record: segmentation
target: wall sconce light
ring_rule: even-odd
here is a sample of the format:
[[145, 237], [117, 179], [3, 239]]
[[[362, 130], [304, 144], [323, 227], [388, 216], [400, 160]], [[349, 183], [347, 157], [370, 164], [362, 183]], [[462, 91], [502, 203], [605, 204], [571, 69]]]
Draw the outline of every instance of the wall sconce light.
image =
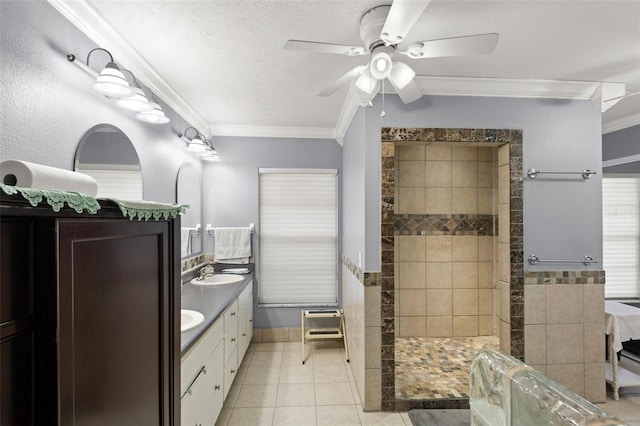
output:
[[[194, 152], [202, 152], [206, 151], [207, 147], [202, 136], [201, 135], [198, 130], [193, 127], [188, 127], [184, 132], [184, 134], [178, 134], [179, 138], [184, 136], [187, 140], [187, 150]], [[196, 133], [196, 134], [193, 138], [189, 138], [186, 133], [189, 129], [193, 129]]]
[[[151, 91], [152, 98], [154, 102], [150, 102], [132, 72], [125, 69], [120, 69], [113, 61], [113, 57], [107, 50], [100, 48], [95, 48], [88, 53], [87, 58], [87, 65], [77, 60], [75, 54], [67, 54], [66, 59], [73, 63], [98, 80], [92, 86], [95, 90], [109, 98], [118, 98], [117, 104], [125, 109], [137, 112], [136, 116], [139, 120], [154, 124], [164, 124], [169, 122], [170, 120], [164, 113]], [[91, 53], [97, 50], [101, 50], [106, 52], [111, 60], [100, 75], [88, 66]], [[122, 71], [128, 71], [132, 76], [135, 87], [131, 88]]]
[[209, 139], [205, 139], [205, 142], [206, 146], [205, 150], [200, 156], [201, 159], [205, 161], [216, 162], [222, 161], [221, 160], [213, 145], [212, 141]]
[[171, 120], [166, 116], [162, 110], [161, 106], [156, 102], [149, 102], [149, 105], [153, 108], [149, 111], [140, 112], [136, 114], [136, 118], [142, 121], [153, 124], [167, 124]]
[[96, 81], [92, 86], [95, 91], [108, 97], [117, 98], [127, 97], [133, 95], [133, 91], [130, 87], [126, 79], [117, 64], [115, 64], [113, 57], [110, 52], [102, 48], [96, 48], [91, 50], [87, 56], [87, 66], [89, 66], [90, 57], [92, 53], [98, 50], [106, 52], [109, 56], [109, 61], [101, 72]]
[[139, 112], [146, 112], [151, 111], [155, 108], [149, 101], [145, 95], [139, 83], [132, 72], [125, 69], [121, 69], [122, 72], [127, 71], [132, 77], [134, 86], [132, 88], [133, 94], [130, 96], [121, 98], [116, 102], [118, 106], [130, 111]]

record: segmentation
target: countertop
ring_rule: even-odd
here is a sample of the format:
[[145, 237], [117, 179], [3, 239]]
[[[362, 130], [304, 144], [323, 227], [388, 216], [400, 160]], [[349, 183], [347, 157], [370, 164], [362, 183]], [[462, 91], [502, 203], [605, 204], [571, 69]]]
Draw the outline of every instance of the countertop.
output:
[[184, 284], [182, 290], [182, 295], [181, 308], [193, 310], [201, 312], [205, 318], [201, 324], [194, 328], [185, 332], [181, 333], [181, 355], [184, 355], [191, 347], [205, 332], [222, 313], [225, 309], [246, 287], [252, 283], [253, 276], [253, 272], [245, 275], [245, 279], [238, 283], [226, 285], [209, 286], [195, 285], [188, 283]]

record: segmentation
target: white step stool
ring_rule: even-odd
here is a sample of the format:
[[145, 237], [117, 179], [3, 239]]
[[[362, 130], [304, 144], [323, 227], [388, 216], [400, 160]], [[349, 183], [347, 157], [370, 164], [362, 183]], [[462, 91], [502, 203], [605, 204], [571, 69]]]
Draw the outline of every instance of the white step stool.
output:
[[[305, 365], [305, 345], [307, 341], [314, 340], [342, 339], [344, 344], [346, 355], [346, 361], [349, 362], [349, 355], [344, 317], [344, 313], [342, 309], [338, 310], [328, 310], [319, 309], [315, 310], [301, 310], [302, 336], [302, 364]], [[316, 318], [335, 318], [339, 319], [338, 327], [313, 328], [311, 327], [307, 328], [307, 320]]]

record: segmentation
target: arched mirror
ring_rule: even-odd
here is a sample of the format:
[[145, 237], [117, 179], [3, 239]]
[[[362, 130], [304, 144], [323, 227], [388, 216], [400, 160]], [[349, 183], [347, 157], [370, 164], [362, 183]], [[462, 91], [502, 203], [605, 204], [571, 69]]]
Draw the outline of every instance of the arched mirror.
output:
[[83, 136], [78, 145], [75, 156], [74, 170], [91, 176], [98, 182], [98, 189], [97, 198], [113, 198], [129, 200], [143, 200], [143, 178], [139, 158], [133, 145], [127, 136], [118, 128], [109, 124], [99, 124], [88, 130]]
[[202, 222], [201, 213], [202, 209], [201, 198], [202, 191], [201, 190], [200, 177], [194, 165], [190, 163], [184, 163], [180, 168], [178, 172], [176, 190], [176, 195], [177, 203], [182, 204], [187, 204], [190, 206], [181, 217], [181, 258], [193, 256], [202, 252]]

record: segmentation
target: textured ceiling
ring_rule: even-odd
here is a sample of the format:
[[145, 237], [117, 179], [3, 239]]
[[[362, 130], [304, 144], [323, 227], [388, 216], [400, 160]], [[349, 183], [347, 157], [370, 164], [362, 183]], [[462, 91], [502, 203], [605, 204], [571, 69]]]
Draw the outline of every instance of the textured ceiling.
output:
[[[329, 98], [318, 98], [315, 94], [357, 64], [366, 63], [367, 58], [283, 51], [282, 46], [288, 38], [356, 45], [362, 45], [359, 35], [359, 22], [363, 13], [385, 1], [240, 1], [90, 1], [106, 20], [205, 121], [212, 125], [273, 126], [328, 128], [335, 127], [347, 94], [346, 87]], [[498, 48], [491, 55], [420, 60], [402, 59], [413, 67], [418, 75], [526, 79], [603, 81], [627, 83], [627, 92], [640, 90], [640, 1], [433, 1], [406, 39], [414, 41], [490, 32], [500, 32]], [[604, 114], [604, 121], [620, 120], [632, 115], [640, 116], [640, 95], [623, 100]]]

